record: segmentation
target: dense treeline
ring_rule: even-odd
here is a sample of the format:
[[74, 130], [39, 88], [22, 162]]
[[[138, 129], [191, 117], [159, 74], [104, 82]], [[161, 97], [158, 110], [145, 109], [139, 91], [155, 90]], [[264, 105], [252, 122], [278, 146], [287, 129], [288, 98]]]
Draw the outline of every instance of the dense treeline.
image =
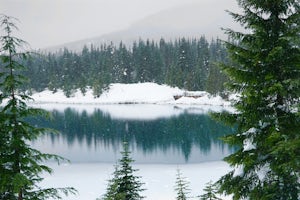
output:
[[33, 59], [25, 64], [32, 67], [24, 74], [31, 80], [28, 84], [25, 89], [32, 89], [39, 91], [48, 88], [54, 92], [58, 89], [62, 89], [68, 97], [76, 89], [80, 89], [84, 94], [89, 86], [92, 88], [95, 96], [99, 96], [103, 90], [111, 83], [124, 83], [153, 82], [161, 84], [166, 84], [190, 90], [206, 90], [212, 93], [222, 92], [223, 88], [223, 84], [226, 78], [220, 71], [216, 65], [216, 62], [227, 62], [227, 51], [219, 40], [213, 40], [209, 43], [203, 36], [198, 39], [191, 39], [181, 38], [177, 40], [166, 42], [163, 38], [159, 42], [138, 40], [129, 48], [121, 42], [118, 46], [111, 44], [107, 45], [84, 47], [81, 52], [73, 52], [65, 48], [55, 53], [33, 55]]

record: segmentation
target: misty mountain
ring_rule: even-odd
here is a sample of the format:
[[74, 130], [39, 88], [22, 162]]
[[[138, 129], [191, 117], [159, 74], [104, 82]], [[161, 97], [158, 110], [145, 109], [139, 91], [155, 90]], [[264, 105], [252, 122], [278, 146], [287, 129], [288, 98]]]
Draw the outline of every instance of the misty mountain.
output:
[[228, 28], [239, 29], [239, 25], [235, 24], [229, 14], [225, 12], [223, 6], [222, 8], [209, 4], [197, 3], [199, 4], [191, 4], [160, 11], [157, 13], [135, 22], [131, 26], [126, 29], [96, 37], [65, 44], [47, 49], [49, 51], [56, 51], [64, 47], [76, 51], [80, 51], [84, 45], [90, 46], [91, 43], [95, 46], [99, 46], [100, 44], [114, 42], [112, 43], [117, 44], [121, 41], [129, 46], [135, 41], [141, 39], [145, 40], [148, 39], [157, 41], [161, 38], [168, 40], [173, 40], [180, 37], [198, 38], [204, 35], [207, 39], [216, 38], [226, 39], [226, 36], [220, 28]]

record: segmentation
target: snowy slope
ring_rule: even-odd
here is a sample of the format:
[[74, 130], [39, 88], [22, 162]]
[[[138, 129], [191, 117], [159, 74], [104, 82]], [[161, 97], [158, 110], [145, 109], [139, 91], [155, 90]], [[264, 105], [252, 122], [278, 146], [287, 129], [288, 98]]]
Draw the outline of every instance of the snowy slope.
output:
[[71, 97], [67, 98], [60, 89], [57, 93], [53, 93], [52, 91], [46, 90], [42, 92], [33, 94], [31, 97], [35, 100], [34, 103], [42, 104], [49, 103], [74, 104], [171, 104], [194, 105], [203, 105], [226, 106], [230, 106], [230, 103], [224, 100], [220, 96], [212, 97], [209, 93], [203, 92], [197, 92], [196, 94], [201, 94], [201, 97], [197, 98], [187, 97], [182, 97], [176, 100], [174, 98], [175, 95], [183, 95], [187, 93], [187, 91], [165, 85], [159, 85], [155, 83], [147, 83], [125, 84], [120, 84], [116, 83], [110, 85], [108, 90], [103, 92], [99, 98], [95, 98], [91, 89], [90, 88], [84, 96], [79, 90], [74, 93]]

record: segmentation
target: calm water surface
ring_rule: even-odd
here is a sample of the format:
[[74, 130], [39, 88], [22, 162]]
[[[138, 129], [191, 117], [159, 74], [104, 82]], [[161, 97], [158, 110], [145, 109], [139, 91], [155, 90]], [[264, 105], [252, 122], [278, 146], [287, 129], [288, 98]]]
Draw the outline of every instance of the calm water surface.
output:
[[193, 163], [222, 160], [227, 155], [232, 153], [233, 149], [224, 144], [219, 138], [233, 131], [232, 129], [221, 124], [215, 121], [207, 114], [207, 110], [200, 107], [182, 107], [167, 105], [113, 105], [91, 106], [74, 106], [68, 107], [64, 106], [50, 105], [52, 106], [43, 106], [52, 113], [53, 119], [49, 121], [41, 119], [31, 121], [39, 126], [49, 127], [58, 130], [60, 134], [49, 134], [45, 135], [33, 143], [34, 147], [39, 149], [44, 152], [57, 154], [69, 159], [74, 163], [91, 163], [96, 162], [111, 163], [115, 163], [120, 156], [123, 141], [128, 141], [133, 159], [138, 163], [174, 164]]

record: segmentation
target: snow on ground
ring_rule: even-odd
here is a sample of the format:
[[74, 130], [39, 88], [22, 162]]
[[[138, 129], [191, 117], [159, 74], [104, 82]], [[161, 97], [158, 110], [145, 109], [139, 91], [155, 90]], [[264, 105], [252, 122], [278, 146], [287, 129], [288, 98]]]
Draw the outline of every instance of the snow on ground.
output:
[[[148, 200], [172, 200], [176, 198], [176, 193], [174, 190], [176, 178], [176, 170], [180, 169], [184, 177], [186, 177], [190, 184], [189, 185], [191, 192], [190, 196], [195, 197], [203, 193], [203, 189], [210, 180], [215, 181], [230, 170], [229, 166], [225, 162], [219, 161], [212, 162], [208, 162], [197, 164], [185, 164], [181, 165], [161, 164], [134, 164], [132, 168], [140, 170], [136, 172], [136, 175], [141, 176], [141, 181], [146, 184], [144, 186], [147, 190], [142, 193]], [[94, 200], [102, 196], [105, 192], [107, 185], [107, 180], [111, 179], [114, 167], [111, 163], [76, 163], [72, 164], [67, 164], [58, 166], [54, 164], [50, 166], [54, 169], [54, 175], [46, 175], [44, 180], [42, 183], [42, 187], [75, 187], [79, 192], [77, 196], [72, 195], [68, 197], [62, 198], [65, 200]], [[230, 199], [228, 197], [223, 199]]]
[[[167, 104], [190, 105], [201, 105], [224, 106], [230, 106], [230, 103], [217, 96], [216, 97], [212, 96], [208, 93], [204, 92], [194, 92], [189, 94], [202, 95], [198, 98], [190, 97], [185, 97], [184, 94], [190, 93], [186, 91], [176, 87], [172, 87], [165, 85], [159, 85], [155, 83], [146, 83], [126, 84], [122, 84], [116, 83], [110, 85], [109, 89], [103, 92], [99, 98], [95, 98], [91, 89], [89, 89], [84, 96], [78, 89], [71, 97], [68, 98], [64, 95], [62, 90], [58, 90], [55, 94], [52, 91], [46, 90], [42, 92], [33, 94], [31, 97], [35, 100], [35, 103], [43, 104], [48, 103], [78, 104], [146, 104]], [[177, 95], [184, 95], [182, 97], [177, 100], [173, 98]]]

